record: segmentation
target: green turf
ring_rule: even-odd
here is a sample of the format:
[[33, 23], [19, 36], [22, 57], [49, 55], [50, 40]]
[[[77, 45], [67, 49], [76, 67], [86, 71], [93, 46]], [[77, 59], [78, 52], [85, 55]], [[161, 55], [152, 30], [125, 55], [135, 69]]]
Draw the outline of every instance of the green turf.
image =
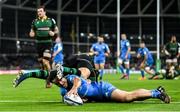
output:
[[180, 109], [180, 80], [149, 80], [141, 81], [137, 80], [139, 75], [132, 75], [130, 80], [118, 80], [119, 76], [117, 75], [105, 75], [104, 80], [109, 82], [116, 86], [117, 87], [123, 90], [132, 90], [140, 88], [152, 89], [157, 87], [160, 85], [164, 86], [167, 90], [167, 91], [172, 98], [172, 103], [170, 104], [165, 104], [158, 100], [154, 99], [144, 101], [140, 102], [126, 103], [86, 103], [82, 106], [68, 106], [65, 104], [61, 103], [61, 98], [59, 94], [59, 88], [55, 86], [52, 87], [54, 88], [46, 89], [45, 86], [45, 82], [41, 80], [37, 79], [29, 79], [25, 81], [19, 86], [17, 88], [13, 88], [12, 85], [12, 81], [14, 77], [15, 79], [15, 75], [1, 75], [0, 78], [0, 111], [94, 111], [92, 112], [99, 111], [179, 111]]

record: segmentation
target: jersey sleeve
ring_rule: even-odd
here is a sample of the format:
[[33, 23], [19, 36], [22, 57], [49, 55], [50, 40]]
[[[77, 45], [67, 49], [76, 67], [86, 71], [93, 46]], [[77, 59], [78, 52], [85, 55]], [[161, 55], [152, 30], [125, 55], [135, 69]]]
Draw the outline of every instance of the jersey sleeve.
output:
[[142, 52], [144, 56], [146, 56], [148, 52], [146, 49], [143, 49], [143, 52]]
[[130, 47], [130, 42], [128, 40], [126, 43], [126, 47]]
[[62, 50], [62, 44], [59, 43], [58, 46], [58, 50]]
[[68, 75], [67, 78], [67, 80], [68, 82], [73, 84], [75, 78], [79, 76], [72, 75]]
[[56, 21], [52, 18], [51, 17], [52, 24], [52, 28], [55, 28], [57, 26]]
[[137, 54], [140, 54], [141, 50], [140, 47], [137, 52]]
[[95, 45], [94, 43], [91, 47], [91, 51], [92, 49], [94, 52]]
[[105, 44], [105, 48], [106, 52], [110, 52], [110, 50], [107, 44]]
[[35, 23], [36, 19], [32, 21], [31, 25], [31, 29], [34, 30], [35, 30]]
[[64, 88], [62, 87], [60, 87], [60, 90], [61, 96], [65, 96], [68, 91]]

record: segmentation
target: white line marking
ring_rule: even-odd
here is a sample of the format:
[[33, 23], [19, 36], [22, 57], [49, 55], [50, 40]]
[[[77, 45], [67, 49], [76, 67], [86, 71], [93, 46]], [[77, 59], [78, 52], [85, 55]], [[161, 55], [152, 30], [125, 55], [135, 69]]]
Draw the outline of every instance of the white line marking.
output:
[[[63, 103], [60, 101], [55, 101], [57, 100], [52, 101], [54, 100], [49, 100], [45, 101], [44, 99], [44, 101], [32, 100], [0, 100], [0, 103], [42, 103], [40, 102], [45, 103], [54, 103], [52, 102], [57, 103]], [[146, 103], [156, 103], [154, 104], [158, 103], [154, 101], [136, 101], [133, 103], [143, 103], [141, 104]], [[171, 102], [171, 104], [180, 104], [180, 102]], [[162, 104], [163, 104], [163, 103], [162, 102]]]

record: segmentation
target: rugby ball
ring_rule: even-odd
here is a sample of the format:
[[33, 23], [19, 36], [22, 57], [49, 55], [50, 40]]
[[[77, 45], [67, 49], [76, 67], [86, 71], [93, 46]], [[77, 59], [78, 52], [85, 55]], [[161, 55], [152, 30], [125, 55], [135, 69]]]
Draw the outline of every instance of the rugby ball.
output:
[[64, 103], [68, 105], [75, 105], [73, 106], [83, 105], [83, 101], [82, 100], [79, 96], [80, 95], [76, 95], [72, 94], [70, 95], [65, 95], [64, 98]]

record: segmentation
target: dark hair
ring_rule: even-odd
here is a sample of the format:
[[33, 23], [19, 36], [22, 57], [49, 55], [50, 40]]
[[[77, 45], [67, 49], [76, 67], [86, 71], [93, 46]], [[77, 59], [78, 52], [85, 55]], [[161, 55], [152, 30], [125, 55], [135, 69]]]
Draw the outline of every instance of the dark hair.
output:
[[40, 6], [36, 9], [41, 9], [42, 8], [45, 12], [46, 10], [44, 5], [43, 5]]
[[144, 43], [145, 45], [145, 41], [143, 40], [141, 40], [140, 43]]

